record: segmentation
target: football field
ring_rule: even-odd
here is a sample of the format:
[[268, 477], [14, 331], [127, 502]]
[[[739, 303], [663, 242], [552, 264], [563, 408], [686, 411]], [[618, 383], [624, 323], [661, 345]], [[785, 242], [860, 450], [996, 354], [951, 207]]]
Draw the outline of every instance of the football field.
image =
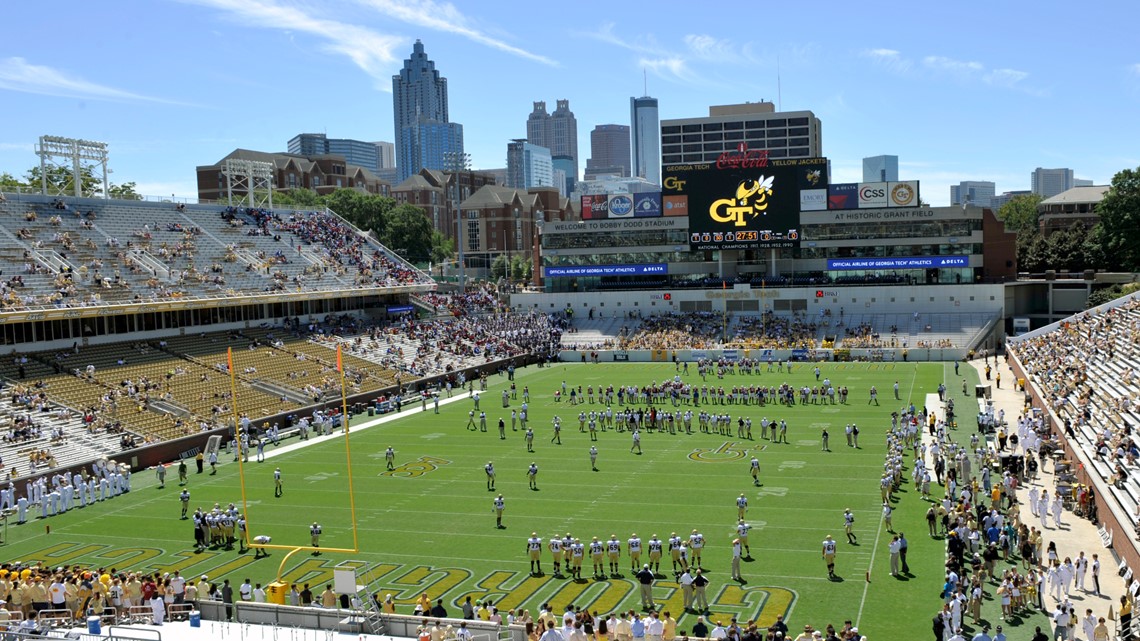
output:
[[[250, 535], [271, 535], [274, 544], [308, 546], [310, 523], [322, 524], [321, 547], [353, 548], [352, 513], [356, 514], [359, 553], [294, 554], [285, 565], [285, 580], [323, 587], [336, 564], [353, 559], [366, 563], [380, 593], [392, 593], [404, 614], [419, 593], [442, 599], [453, 617], [467, 596], [491, 600], [501, 610], [573, 604], [601, 612], [641, 607], [625, 543], [635, 533], [644, 541], [699, 531], [707, 541], [701, 564], [710, 580], [708, 591], [712, 619], [755, 619], [764, 627], [783, 614], [792, 630], [852, 620], [874, 638], [916, 638], [928, 636], [930, 618], [939, 607], [945, 544], [927, 535], [924, 517], [927, 505], [905, 487], [895, 508], [894, 527], [907, 533], [911, 576], [888, 577], [887, 531], [881, 524], [879, 486], [891, 413], [912, 400], [919, 408], [944, 380], [971, 430], [974, 401], [962, 395], [961, 379], [967, 377], [971, 393], [977, 377], [968, 366], [955, 378], [953, 363], [821, 364], [821, 377], [851, 390], [848, 405], [681, 405], [679, 409], [730, 414], [730, 435], [701, 433], [694, 416], [691, 434], [642, 431], [641, 454], [632, 453], [629, 432], [600, 431], [596, 443], [579, 430], [578, 412], [605, 411], [603, 402], [571, 404], [555, 398], [564, 380], [568, 388], [643, 385], [679, 376], [671, 363], [534, 366], [516, 372], [517, 397], [504, 409], [500, 393], [510, 385], [505, 376], [492, 376], [480, 402], [487, 415], [487, 432], [466, 427], [473, 401], [466, 390], [438, 409], [404, 408], [403, 417], [351, 433], [351, 494], [344, 436], [275, 454], [243, 465]], [[274, 580], [285, 551], [273, 549], [267, 559], [220, 548], [195, 552], [191, 521], [180, 519], [177, 476], [172, 467], [164, 490], [157, 488], [153, 472], [136, 472], [130, 495], [47, 519], [9, 527], [3, 560], [138, 570], [156, 569], [266, 584]], [[568, 533], [585, 544], [615, 535], [623, 543], [619, 575], [594, 579], [588, 552], [580, 580], [554, 576], [546, 541]], [[191, 509], [243, 501], [239, 466], [223, 451], [217, 476], [190, 472]], [[815, 385], [814, 364], [796, 364], [793, 371], [701, 378], [693, 365], [683, 379], [693, 385]], [[736, 534], [738, 496], [747, 496], [751, 554], [742, 562], [742, 582], [730, 580], [731, 543]], [[653, 597], [688, 630], [696, 615], [683, 613], [667, 550]], [[510, 413], [521, 406], [526, 385], [535, 451], [528, 452], [521, 427], [512, 431]], [[531, 575], [525, 546], [533, 531], [543, 540], [542, 575]], [[787, 444], [759, 438], [763, 417], [787, 421]], [[839, 542], [835, 579], [828, 578], [820, 543], [829, 534]], [[848, 544], [842, 530], [844, 508], [853, 510], [858, 545]], [[844, 425], [858, 424], [860, 449], [846, 447]], [[736, 436], [739, 417], [751, 417], [753, 440]], [[284, 496], [274, 497], [273, 469], [283, 470]], [[493, 499], [503, 494], [503, 528], [496, 527]], [[748, 469], [753, 455], [759, 460], [761, 486], [754, 486]], [[489, 491], [484, 466], [492, 461], [497, 474], [495, 491]], [[553, 416], [562, 418], [561, 445], [551, 442]], [[528, 488], [529, 464], [538, 465], [537, 489]], [[386, 470], [385, 448], [395, 449], [395, 471]], [[590, 445], [598, 447], [597, 470], [590, 469]], [[868, 404], [868, 389], [877, 386], [879, 405]], [[821, 451], [821, 432], [830, 432], [830, 451]], [[498, 436], [498, 419], [506, 420], [506, 439]], [[902, 400], [896, 401], [892, 388], [897, 380]]]

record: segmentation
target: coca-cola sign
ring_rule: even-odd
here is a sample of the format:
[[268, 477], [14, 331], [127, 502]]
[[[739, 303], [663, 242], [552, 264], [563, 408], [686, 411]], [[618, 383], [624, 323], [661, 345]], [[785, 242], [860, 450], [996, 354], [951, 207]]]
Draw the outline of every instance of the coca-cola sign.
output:
[[736, 152], [722, 152], [717, 159], [716, 166], [718, 170], [731, 169], [752, 169], [768, 167], [768, 150], [749, 150], [747, 144], [743, 142], [739, 144]]

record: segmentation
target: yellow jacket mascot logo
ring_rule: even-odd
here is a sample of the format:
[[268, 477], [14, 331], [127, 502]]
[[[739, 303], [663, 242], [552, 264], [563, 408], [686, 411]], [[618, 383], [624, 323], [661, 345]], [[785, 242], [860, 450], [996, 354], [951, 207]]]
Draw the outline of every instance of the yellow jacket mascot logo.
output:
[[765, 178], [762, 174], [757, 180], [748, 179], [743, 181], [737, 186], [735, 198], [718, 199], [713, 202], [709, 209], [710, 216], [716, 223], [727, 223], [731, 222], [740, 227], [746, 226], [749, 218], [755, 218], [765, 213], [769, 203], [768, 198], [773, 192], [774, 175]]

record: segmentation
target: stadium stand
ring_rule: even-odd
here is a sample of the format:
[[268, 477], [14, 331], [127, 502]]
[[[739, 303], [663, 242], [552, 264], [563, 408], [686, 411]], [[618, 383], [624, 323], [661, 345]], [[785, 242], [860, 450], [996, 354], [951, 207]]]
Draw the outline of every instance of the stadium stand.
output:
[[771, 349], [860, 348], [936, 348], [970, 347], [978, 343], [997, 318], [997, 313], [973, 313], [926, 315], [892, 314], [855, 314], [839, 316], [828, 313], [813, 317], [805, 314], [776, 313], [770, 311], [762, 314], [729, 314], [727, 318], [716, 312], [692, 312], [660, 315], [585, 319], [574, 320], [573, 329], [563, 335], [562, 349], [699, 349], [718, 348]]
[[1140, 308], [1140, 300], [1133, 298], [1116, 307], [1077, 315], [1040, 335], [1010, 343], [1009, 348], [1043, 395], [1051, 410], [1064, 424], [1060, 426], [1071, 445], [1081, 448], [1091, 462], [1092, 471], [1129, 515], [1133, 525], [1140, 533], [1140, 481], [1136, 476], [1140, 451], [1137, 435], [1140, 431]]
[[50, 307], [81, 307], [118, 303], [194, 298], [234, 297], [266, 292], [340, 290], [432, 284], [429, 278], [330, 211], [269, 212], [264, 210], [223, 208], [216, 206], [90, 199], [62, 199], [22, 194], [0, 203], [0, 262], [7, 277], [0, 286], [0, 308], [4, 311]]

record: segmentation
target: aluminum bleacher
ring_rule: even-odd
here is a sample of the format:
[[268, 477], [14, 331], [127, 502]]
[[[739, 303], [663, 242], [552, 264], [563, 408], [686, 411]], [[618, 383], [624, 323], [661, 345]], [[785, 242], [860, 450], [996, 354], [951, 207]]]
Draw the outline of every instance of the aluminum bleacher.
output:
[[4, 275], [0, 291], [0, 311], [37, 308], [73, 307], [192, 298], [216, 298], [275, 292], [333, 291], [405, 285], [431, 285], [430, 278], [330, 211], [288, 211], [247, 213], [214, 205], [175, 205], [171, 203], [54, 197], [24, 194], [7, 196], [0, 204], [0, 266]]

